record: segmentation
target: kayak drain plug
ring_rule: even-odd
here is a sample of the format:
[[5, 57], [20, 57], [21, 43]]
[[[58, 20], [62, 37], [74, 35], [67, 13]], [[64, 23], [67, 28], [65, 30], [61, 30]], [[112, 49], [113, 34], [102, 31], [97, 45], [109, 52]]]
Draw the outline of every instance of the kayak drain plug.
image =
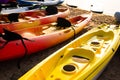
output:
[[64, 68], [62, 69], [64, 73], [71, 74], [71, 73], [75, 73], [77, 68], [76, 67], [76, 66], [72, 64], [68, 64], [62, 67]]

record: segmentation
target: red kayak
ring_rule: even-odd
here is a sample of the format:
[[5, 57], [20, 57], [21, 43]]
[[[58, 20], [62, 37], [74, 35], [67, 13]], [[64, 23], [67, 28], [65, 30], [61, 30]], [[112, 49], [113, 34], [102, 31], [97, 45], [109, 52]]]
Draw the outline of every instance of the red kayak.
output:
[[[71, 22], [72, 26], [73, 24], [74, 26], [63, 29], [59, 29], [54, 25], [52, 25], [56, 23], [47, 24], [45, 25], [41, 25], [37, 27], [35, 27], [27, 28], [14, 31], [15, 32], [21, 35], [22, 37], [27, 38], [32, 41], [24, 40], [23, 40], [27, 49], [27, 55], [29, 55], [37, 52], [48, 48], [60, 43], [74, 36], [74, 35], [75, 34], [79, 33], [84, 27], [88, 24], [92, 17], [92, 13], [88, 15], [86, 16], [88, 17], [78, 16], [74, 17], [67, 19], [67, 20]], [[25, 48], [22, 43], [21, 40], [13, 40], [15, 41], [11, 41], [7, 43], [4, 47], [0, 49], [0, 61], [3, 61], [11, 59], [23, 57], [25, 54]], [[1, 42], [0, 45], [1, 47], [6, 41], [1, 38], [0, 39]], [[72, 27], [73, 29], [74, 27], [74, 29], [73, 31]], [[75, 29], [75, 32], [75, 33], [74, 33], [74, 31]]]
[[69, 8], [65, 6], [61, 6], [63, 7], [57, 7], [58, 11], [58, 13], [51, 15], [46, 15], [46, 11], [44, 10], [32, 10], [19, 13], [19, 17], [18, 22], [14, 22], [10, 23], [10, 21], [8, 19], [8, 14], [4, 15], [1, 15], [0, 18], [0, 33], [4, 32], [3, 31], [3, 27], [4, 28], [11, 31], [21, 29], [30, 27], [37, 26], [44, 24], [47, 24], [53, 22], [57, 20], [57, 17], [63, 17], [64, 18], [68, 16], [70, 12], [69, 13]]

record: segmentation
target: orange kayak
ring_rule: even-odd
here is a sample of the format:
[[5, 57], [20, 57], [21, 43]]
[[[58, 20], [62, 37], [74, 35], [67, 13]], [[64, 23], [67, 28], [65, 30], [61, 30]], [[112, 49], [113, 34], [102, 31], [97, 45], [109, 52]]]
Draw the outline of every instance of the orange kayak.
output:
[[[71, 24], [75, 26], [73, 26], [74, 30], [70, 27], [63, 29], [58, 29], [58, 27], [54, 26], [53, 23], [44, 25], [40, 25], [40, 26], [33, 27], [17, 30], [13, 31], [19, 34], [23, 37], [27, 38], [32, 41], [23, 40], [25, 45], [26, 45], [27, 51], [27, 55], [29, 55], [37, 52], [48, 48], [58, 44], [74, 36], [74, 31], [75, 29], [75, 34], [78, 34], [90, 21], [92, 17], [92, 13], [90, 13], [90, 14], [86, 16], [88, 17], [78, 16], [67, 19], [71, 22]], [[25, 53], [25, 49], [21, 41], [22, 40], [16, 40], [12, 41], [5, 45], [3, 49], [2, 47], [0, 50], [0, 61], [1, 61], [17, 58], [23, 57]], [[1, 38], [0, 39], [1, 42], [5, 42], [6, 41]], [[4, 43], [0, 43], [0, 46], [4, 45], [2, 44]]]
[[21, 15], [19, 19], [18, 18], [18, 22], [14, 22], [10, 23], [6, 16], [8, 15], [8, 14], [0, 16], [0, 33], [4, 32], [3, 31], [3, 27], [4, 28], [11, 31], [20, 29], [27, 28], [35, 26], [38, 26], [43, 24], [47, 24], [53, 22], [57, 20], [57, 17], [63, 17], [64, 18], [68, 16], [70, 12], [69, 13], [69, 8], [65, 6], [61, 6], [63, 7], [57, 7], [58, 11], [58, 13], [57, 14], [49, 15], [45, 15], [46, 11], [44, 10], [33, 10], [22, 12], [19, 14]]

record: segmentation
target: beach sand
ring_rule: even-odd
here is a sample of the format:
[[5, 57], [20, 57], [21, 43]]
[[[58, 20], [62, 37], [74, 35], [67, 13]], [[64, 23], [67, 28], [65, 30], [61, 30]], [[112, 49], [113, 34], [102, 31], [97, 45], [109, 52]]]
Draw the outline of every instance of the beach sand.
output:
[[[0, 80], [16, 80], [29, 70], [44, 59], [50, 55], [54, 52], [56, 51], [74, 39], [72, 38], [62, 43], [47, 49], [31, 55], [25, 58], [21, 61], [21, 67], [22, 68], [18, 69], [17, 64], [17, 59], [13, 60], [6, 61], [2, 62], [0, 62]], [[103, 72], [99, 77], [97, 80], [119, 80], [120, 78], [120, 68], [119, 70], [120, 66], [120, 46], [118, 50], [108, 65]], [[77, 35], [75, 36], [77, 37], [85, 33], [85, 32], [93, 27], [98, 26], [100, 24], [104, 23], [111, 24], [115, 24], [115, 18], [111, 16], [107, 15], [100, 14], [94, 13], [91, 21], [90, 24]], [[87, 11], [75, 8], [70, 8], [71, 13], [69, 17], [70, 17], [82, 14], [83, 13], [89, 13], [89, 11]]]

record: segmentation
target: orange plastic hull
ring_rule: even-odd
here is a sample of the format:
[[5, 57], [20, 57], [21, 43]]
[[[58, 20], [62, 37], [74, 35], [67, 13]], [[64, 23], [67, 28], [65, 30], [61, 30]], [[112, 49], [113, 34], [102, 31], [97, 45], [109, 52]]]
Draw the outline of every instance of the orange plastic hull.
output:
[[59, 10], [59, 9], [58, 7], [59, 12], [57, 14], [51, 15], [44, 15], [43, 17], [42, 13], [45, 13], [45, 11], [41, 11], [39, 10], [24, 12], [20, 14], [22, 14], [28, 18], [29, 18], [29, 20], [25, 20], [20, 22], [16, 22], [10, 23], [0, 24], [0, 33], [4, 32], [3, 31], [3, 28], [5, 28], [11, 31], [20, 29], [27, 28], [35, 26], [38, 26], [43, 24], [47, 24], [53, 22], [57, 20], [57, 17], [63, 17], [64, 18], [68, 16], [69, 14], [69, 9], [65, 7], [65, 8]]
[[[37, 52], [41, 50], [43, 50], [47, 48], [51, 47], [64, 41], [70, 38], [74, 35], [74, 30], [73, 32], [72, 28], [68, 28], [61, 30], [57, 31], [47, 34], [39, 35], [38, 37], [38, 35], [33, 37], [33, 36], [28, 38], [31, 39], [29, 40], [34, 40], [31, 42], [32, 41], [28, 41], [24, 40], [25, 44], [27, 47], [28, 52], [27, 54], [29, 55], [33, 53]], [[11, 59], [18, 58], [24, 56], [25, 52], [25, 50], [20, 40], [15, 40], [17, 41], [12, 41], [7, 44], [4, 48], [0, 49], [0, 61], [8, 60]], [[80, 22], [79, 21], [81, 20], [80, 16], [73, 18], [69, 19], [70, 21], [76, 25], [76, 27], [74, 27], [76, 34], [80, 32], [89, 22], [91, 20], [92, 14], [91, 15]], [[41, 31], [41, 27], [43, 26], [39, 27], [35, 27], [34, 30], [32, 30], [34, 29], [29, 29], [28, 31], [29, 31], [32, 32], [32, 31], [37, 32], [39, 30], [40, 31]], [[27, 32], [27, 29], [26, 27], [26, 29], [22, 31], [23, 30], [14, 31], [22, 35], [23, 34], [26, 32]], [[76, 19], [79, 17], [80, 20]], [[0, 47], [2, 44], [3, 43], [0, 43]], [[1, 37], [0, 40], [2, 40]], [[34, 31], [35, 30], [38, 30], [36, 31]], [[28, 35], [26, 36], [28, 37]]]

